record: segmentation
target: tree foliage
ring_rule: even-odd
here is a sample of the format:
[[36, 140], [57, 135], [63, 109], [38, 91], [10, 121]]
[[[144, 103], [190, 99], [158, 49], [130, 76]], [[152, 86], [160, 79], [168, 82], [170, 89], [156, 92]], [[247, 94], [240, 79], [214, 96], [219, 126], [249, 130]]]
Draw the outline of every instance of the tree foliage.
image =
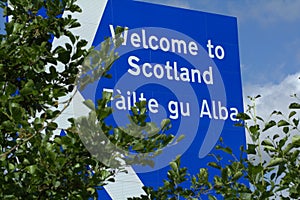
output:
[[[89, 99], [84, 102], [90, 109], [88, 116], [77, 119], [69, 119], [71, 125], [64, 137], [56, 136], [60, 129], [55, 121], [69, 105], [77, 91], [83, 89], [90, 83], [102, 77], [111, 77], [107, 72], [117, 57], [114, 51], [121, 41], [113, 42], [107, 39], [102, 45], [100, 51], [85, 48], [87, 43], [71, 32], [72, 28], [80, 27], [79, 23], [69, 15], [62, 17], [63, 12], [75, 13], [81, 11], [74, 0], [49, 0], [25, 1], [9, 0], [0, 0], [6, 16], [11, 19], [5, 25], [6, 34], [0, 36], [0, 153], [0, 199], [86, 199], [97, 196], [97, 188], [112, 180], [116, 173], [122, 170], [122, 163], [131, 164], [154, 165], [152, 158], [160, 153], [160, 149], [172, 142], [174, 136], [166, 134], [170, 120], [164, 120], [159, 128], [147, 120], [147, 112], [144, 101], [132, 108], [132, 114], [129, 118], [131, 123], [126, 127], [113, 127], [105, 123], [105, 119], [114, 111], [105, 105], [111, 100], [111, 94], [105, 92], [102, 99], [96, 101], [96, 106]], [[245, 149], [241, 146], [241, 152], [250, 155], [246, 157], [233, 155], [231, 149], [221, 142], [216, 148], [233, 156], [228, 164], [223, 164], [220, 156], [215, 156], [216, 161], [208, 164], [208, 168], [200, 168], [198, 174], [192, 176], [188, 174], [188, 169], [181, 167], [179, 158], [171, 162], [167, 180], [158, 188], [144, 187], [145, 194], [136, 199], [199, 199], [203, 198], [216, 199], [221, 196], [226, 199], [265, 199], [278, 197], [282, 199], [300, 199], [300, 166], [299, 101], [289, 105], [290, 113], [286, 116], [277, 110], [272, 113], [275, 119], [265, 120], [256, 115], [255, 98], [252, 98], [253, 104], [248, 107], [248, 112], [239, 115], [252, 140]], [[53, 46], [53, 38], [66, 38], [64, 45]], [[209, 167], [216, 168], [220, 173], [211, 178]], [[103, 162], [98, 156], [109, 159]], [[93, 63], [85, 63], [86, 60], [93, 60]], [[61, 101], [61, 97], [68, 97], [65, 101]], [[82, 135], [86, 139], [84, 144]], [[111, 48], [114, 42], [115, 47]]]
[[[167, 175], [167, 180], [164, 180], [161, 187], [155, 188], [148, 186], [143, 188], [146, 194], [130, 199], [171, 199], [237, 199], [300, 199], [300, 141], [299, 114], [300, 105], [298, 96], [293, 95], [298, 101], [294, 102], [289, 105], [290, 112], [286, 115], [279, 111], [272, 112], [269, 120], [266, 120], [256, 114], [256, 99], [260, 97], [251, 98], [252, 104], [248, 106], [247, 112], [239, 114], [239, 118], [244, 122], [237, 126], [244, 126], [248, 132], [252, 141], [248, 141], [247, 148], [241, 147], [241, 152], [247, 153], [248, 157], [238, 156], [234, 155], [229, 147], [222, 143], [216, 146], [217, 149], [229, 154], [233, 157], [229, 162], [224, 164], [220, 156], [214, 155], [216, 162], [208, 163], [208, 168], [200, 168], [198, 174], [192, 176], [188, 174], [188, 169], [180, 166], [180, 157], [170, 163], [170, 169]], [[217, 169], [219, 174], [212, 176], [209, 169], [211, 167]]]
[[[66, 130], [67, 134], [63, 137], [57, 136], [61, 129], [55, 121], [70, 104], [78, 89], [76, 85], [81, 89], [101, 76], [110, 77], [106, 72], [117, 57], [111, 46], [111, 41], [107, 40], [100, 50], [86, 49], [87, 42], [72, 33], [72, 29], [80, 26], [79, 22], [72, 18], [71, 13], [82, 11], [73, 0], [49, 0], [25, 1], [11, 0], [1, 0], [1, 6], [9, 20], [5, 25], [6, 34], [0, 36], [0, 138], [0, 199], [86, 199], [97, 196], [97, 188], [112, 180], [117, 171], [123, 171], [119, 158], [125, 159], [119, 155], [112, 157], [116, 165], [106, 165], [99, 161], [85, 146], [80, 135], [97, 134], [100, 130], [110, 139], [109, 141], [120, 148], [134, 152], [154, 152], [172, 140], [173, 136], [164, 134], [168, 126], [166, 120], [161, 129], [146, 121], [146, 111], [145, 104], [141, 102], [132, 110], [133, 114], [130, 118], [133, 123], [126, 128], [108, 126], [104, 121], [112, 112], [111, 108], [105, 106], [112, 95], [105, 93], [94, 107], [88, 99], [85, 103], [91, 110], [88, 116], [77, 119], [69, 119], [71, 126]], [[147, 136], [136, 138], [126, 134], [127, 130], [136, 133], [142, 129], [144, 133], [151, 132], [151, 137]], [[92, 55], [93, 60], [97, 60], [98, 68], [84, 63], [88, 55]], [[138, 159], [128, 156], [129, 160], [134, 163], [153, 164], [148, 158], [143, 162]], [[53, 46], [53, 38], [65, 38], [60, 46]], [[95, 129], [80, 129], [82, 123], [88, 123]], [[82, 73], [92, 69], [92, 76], [86, 76], [82, 77]], [[71, 15], [62, 15], [64, 11]], [[64, 102], [60, 99], [64, 97]]]

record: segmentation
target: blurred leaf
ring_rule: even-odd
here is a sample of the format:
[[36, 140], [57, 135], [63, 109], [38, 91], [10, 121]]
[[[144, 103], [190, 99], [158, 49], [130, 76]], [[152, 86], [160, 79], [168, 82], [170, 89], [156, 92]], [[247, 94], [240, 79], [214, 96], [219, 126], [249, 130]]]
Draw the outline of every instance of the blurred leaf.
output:
[[289, 118], [290, 118], [297, 114], [297, 112], [296, 111], [292, 111], [291, 113], [290, 111]]
[[292, 102], [289, 106], [289, 109], [300, 109], [300, 104], [295, 102], [293, 104]]
[[29, 173], [34, 175], [37, 169], [37, 166], [35, 165], [31, 165], [25, 168], [27, 169]]
[[168, 127], [170, 123], [170, 119], [163, 119], [161, 122], [161, 129], [166, 129], [166, 127]]
[[300, 135], [294, 135], [292, 138], [292, 143], [295, 147], [299, 148], [297, 147], [300, 147]]
[[271, 128], [276, 125], [276, 122], [273, 120], [272, 120], [267, 123], [265, 125], [264, 129], [262, 130], [263, 132]]
[[288, 134], [290, 130], [289, 127], [283, 127], [283, 132], [287, 134], [287, 132]]
[[144, 149], [145, 147], [142, 143], [138, 143], [133, 146], [133, 150], [140, 151]]
[[248, 149], [247, 147], [247, 153], [250, 154], [256, 154], [257, 152], [256, 151], [257, 145], [253, 144], [247, 144]]
[[95, 110], [95, 106], [92, 100], [88, 99], [83, 102], [89, 109], [94, 110]]
[[239, 171], [233, 175], [232, 179], [233, 181], [237, 181], [239, 179], [243, 176], [243, 173], [240, 171]]
[[185, 138], [185, 135], [180, 135], [177, 139], [176, 141], [177, 143], [181, 141]]
[[272, 159], [271, 159], [270, 163], [269, 161], [268, 167], [271, 167], [276, 166], [286, 161], [282, 158], [274, 158]]
[[277, 124], [278, 127], [284, 126], [288, 126], [289, 124], [290, 123], [285, 120], [280, 120]]
[[221, 169], [221, 166], [214, 162], [209, 162], [208, 165], [209, 166], [213, 167], [217, 169]]
[[251, 119], [249, 115], [245, 113], [238, 113], [236, 117], [238, 119], [244, 120], [245, 121]]
[[264, 140], [262, 142], [263, 147], [264, 146], [272, 146], [273, 147], [274, 146], [272, 142], [268, 139]]

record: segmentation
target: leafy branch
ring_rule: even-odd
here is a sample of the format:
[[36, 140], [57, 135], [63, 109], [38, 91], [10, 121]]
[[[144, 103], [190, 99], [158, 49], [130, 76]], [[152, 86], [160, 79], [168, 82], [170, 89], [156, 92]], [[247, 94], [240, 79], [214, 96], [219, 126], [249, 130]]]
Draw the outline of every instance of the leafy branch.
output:
[[[222, 198], [227, 199], [268, 199], [272, 198], [291, 199], [300, 199], [300, 180], [299, 176], [300, 170], [300, 145], [299, 114], [300, 104], [296, 94], [292, 96], [299, 102], [293, 102], [288, 107], [290, 111], [287, 116], [278, 111], [274, 111], [270, 116], [277, 116], [277, 118], [265, 120], [257, 115], [255, 102], [260, 95], [250, 99], [252, 103], [246, 112], [238, 115], [239, 119], [244, 121], [237, 126], [244, 126], [252, 138], [252, 142], [247, 144], [247, 150], [241, 145], [239, 157], [233, 154], [232, 150], [224, 144], [222, 139], [220, 139], [220, 144], [216, 146], [216, 149], [224, 152], [234, 158], [224, 162], [222, 157], [218, 155], [212, 155], [216, 161], [208, 163], [208, 168], [199, 168], [199, 173], [190, 177], [188, 173], [188, 169], [180, 166], [180, 157], [170, 163], [170, 169], [166, 180], [164, 180], [163, 185], [155, 189], [150, 186], [146, 186], [143, 188], [146, 194], [139, 197], [129, 198], [133, 200], [142, 199], [193, 199], [218, 199]], [[210, 174], [212, 168], [216, 169], [220, 172], [214, 176]], [[255, 161], [258, 157], [258, 162]]]

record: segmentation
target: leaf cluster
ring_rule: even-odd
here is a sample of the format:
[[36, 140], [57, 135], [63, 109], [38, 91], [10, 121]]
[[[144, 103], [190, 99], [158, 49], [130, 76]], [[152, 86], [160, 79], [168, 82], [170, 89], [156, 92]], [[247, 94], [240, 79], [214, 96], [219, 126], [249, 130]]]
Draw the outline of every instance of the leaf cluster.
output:
[[[62, 16], [63, 12], [81, 12], [80, 8], [76, 5], [74, 0], [57, 0], [19, 1], [13, 0], [11, 1], [1, 1], [1, 6], [4, 10], [4, 14], [9, 18], [9, 22], [5, 23], [6, 34], [0, 36], [0, 141], [0, 199], [7, 199], [79, 199], [97, 196], [96, 187], [104, 184], [106, 180], [111, 181], [116, 171], [108, 168], [92, 157], [81, 141], [79, 135], [69, 131], [66, 137], [55, 136], [61, 131], [55, 121], [69, 105], [73, 97], [65, 98], [65, 96], [72, 94], [78, 77], [79, 67], [88, 53], [85, 47], [87, 43], [71, 32], [72, 29], [81, 25], [70, 15]], [[65, 42], [60, 46], [53, 46], [53, 38], [59, 39], [63, 37]], [[61, 101], [62, 96], [67, 100]]]
[[[0, 199], [86, 199], [97, 196], [96, 190], [102, 186], [114, 180], [114, 174], [123, 171], [124, 164], [140, 164], [154, 166], [153, 157], [159, 154], [160, 150], [173, 140], [173, 135], [163, 133], [169, 128], [169, 120], [164, 120], [159, 128], [154, 124], [147, 121], [147, 111], [145, 102], [141, 102], [132, 108], [132, 114], [129, 118], [131, 122], [127, 127], [113, 127], [106, 124], [105, 120], [113, 111], [107, 105], [111, 98], [111, 94], [105, 92], [102, 99], [98, 100], [96, 106], [89, 99], [84, 102], [90, 109], [88, 116], [77, 119], [69, 119], [71, 126], [65, 131], [67, 135], [62, 137], [57, 135], [61, 130], [56, 121], [70, 104], [78, 90], [82, 90], [89, 84], [102, 77], [110, 77], [108, 71], [118, 56], [115, 52], [122, 40], [119, 34], [112, 40], [108, 39], [104, 41], [99, 49], [86, 49], [87, 42], [72, 33], [72, 29], [81, 25], [72, 17], [71, 13], [82, 11], [76, 4], [76, 0], [41, 0], [33, 1], [1, 0], [1, 6], [9, 20], [5, 25], [6, 34], [0, 36], [0, 181]], [[58, 47], [53, 44], [54, 38], [62, 41]], [[118, 27], [115, 33], [121, 33], [123, 29]]]
[[[244, 122], [236, 125], [245, 127], [253, 141], [248, 143], [246, 149], [241, 145], [239, 158], [233, 154], [231, 148], [226, 146], [221, 137], [220, 142], [215, 148], [233, 157], [224, 163], [221, 156], [217, 155], [212, 155], [217, 161], [208, 163], [208, 168], [200, 168], [198, 173], [192, 176], [188, 174], [188, 169], [180, 166], [180, 157], [170, 163], [170, 168], [167, 179], [163, 181], [163, 186], [156, 189], [150, 186], [144, 186], [145, 195], [129, 199], [218, 199], [222, 198], [227, 199], [300, 199], [300, 183], [299, 179], [300, 167], [300, 142], [299, 113], [300, 103], [294, 102], [289, 105], [290, 112], [286, 116], [279, 111], [274, 111], [271, 116], [276, 116], [276, 119], [265, 120], [261, 117], [257, 116], [255, 102], [258, 97], [251, 98], [252, 104], [248, 106], [248, 111], [237, 116]], [[216, 169], [220, 172], [212, 177], [210, 168]], [[299, 101], [297, 95], [293, 96]]]
[[128, 116], [130, 123], [125, 127], [114, 127], [106, 123], [106, 118], [111, 115], [113, 111], [111, 107], [107, 106], [111, 99], [112, 94], [107, 92], [103, 92], [102, 99], [97, 100], [97, 106], [95, 106], [91, 100], [86, 100], [85, 103], [91, 110], [88, 116], [82, 116], [74, 121], [74, 130], [72, 131], [78, 132], [86, 148], [99, 160], [107, 166], [114, 168], [119, 168], [123, 166], [136, 164], [143, 165], [149, 165], [153, 168], [155, 164], [153, 158], [162, 152], [160, 151], [172, 142], [174, 137], [172, 134], [165, 134], [169, 127], [170, 120], [163, 120], [160, 128], [155, 123], [147, 121], [147, 115], [148, 111], [146, 107], [146, 101], [136, 102], [136, 106], [132, 107], [132, 114]]

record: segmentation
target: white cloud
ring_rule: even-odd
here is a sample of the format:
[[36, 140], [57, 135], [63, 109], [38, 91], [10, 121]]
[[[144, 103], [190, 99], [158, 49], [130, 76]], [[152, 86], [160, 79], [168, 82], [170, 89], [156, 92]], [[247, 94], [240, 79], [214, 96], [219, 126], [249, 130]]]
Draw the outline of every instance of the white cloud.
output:
[[261, 7], [260, 14], [262, 18], [267, 15], [264, 14], [267, 13], [268, 13], [267, 18], [265, 18], [265, 20], [274, 22], [275, 21], [279, 18], [285, 21], [291, 21], [298, 20], [300, 16], [299, 13], [300, 5], [300, 1], [294, 1], [289, 0], [285, 1], [281, 0], [282, 1], [262, 1], [266, 3]]
[[288, 0], [264, 1], [266, 0], [257, 0], [253, 1], [247, 1], [242, 4], [238, 4], [234, 1], [228, 1], [226, 6], [227, 8], [227, 12], [238, 17], [242, 21], [250, 20], [254, 20], [264, 25], [283, 22], [294, 22], [300, 19], [300, 13], [299, 15], [300, 5], [300, 1]]
[[[269, 84], [261, 86], [259, 85], [251, 85], [245, 86], [244, 90], [244, 94], [248, 96], [252, 96], [253, 97], [257, 95], [263, 96], [257, 100], [257, 111], [259, 115], [265, 118], [269, 116], [274, 110], [279, 110], [284, 113], [288, 113], [288, 105], [292, 102], [296, 100], [290, 96], [296, 93], [300, 98], [300, 82], [299, 78], [300, 76], [300, 72], [295, 74], [287, 76], [283, 81], [278, 84]], [[245, 97], [245, 102], [247, 103], [246, 98]]]

